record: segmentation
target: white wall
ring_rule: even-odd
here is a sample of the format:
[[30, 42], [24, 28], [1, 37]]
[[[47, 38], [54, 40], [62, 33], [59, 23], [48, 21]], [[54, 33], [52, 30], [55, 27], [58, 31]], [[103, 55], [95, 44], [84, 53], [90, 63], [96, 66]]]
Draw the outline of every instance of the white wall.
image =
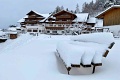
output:
[[110, 32], [113, 32], [114, 35], [120, 36], [120, 25], [114, 25], [112, 26], [105, 26], [105, 27], [110, 29]]

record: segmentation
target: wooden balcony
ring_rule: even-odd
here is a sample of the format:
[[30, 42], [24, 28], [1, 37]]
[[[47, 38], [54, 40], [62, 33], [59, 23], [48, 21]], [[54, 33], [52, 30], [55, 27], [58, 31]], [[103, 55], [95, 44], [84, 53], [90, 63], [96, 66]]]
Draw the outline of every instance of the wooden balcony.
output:
[[45, 27], [46, 29], [51, 30], [64, 30], [64, 27]]
[[42, 17], [38, 16], [28, 16], [28, 18], [38, 18], [43, 19], [45, 17], [40, 16]]
[[40, 22], [36, 21], [25, 21], [25, 23], [32, 24], [36, 24]]
[[55, 18], [71, 18], [71, 16], [67, 15], [63, 15], [65, 16], [58, 16]]
[[72, 21], [55, 21], [56, 24], [72, 24]]

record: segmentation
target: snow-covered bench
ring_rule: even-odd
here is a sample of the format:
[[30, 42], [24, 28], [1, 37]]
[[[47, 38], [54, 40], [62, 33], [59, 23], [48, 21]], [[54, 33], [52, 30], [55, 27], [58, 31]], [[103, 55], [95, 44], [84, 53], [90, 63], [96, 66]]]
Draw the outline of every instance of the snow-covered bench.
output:
[[69, 75], [69, 71], [71, 70], [71, 67], [80, 67], [81, 64], [84, 67], [91, 67], [92, 64], [93, 66], [93, 74], [95, 70], [96, 65], [97, 66], [102, 66], [102, 57], [106, 57], [109, 51], [109, 49], [111, 49], [113, 47], [114, 43], [114, 39], [112, 33], [94, 33], [90, 34], [85, 34], [74, 37], [71, 38], [71, 41], [67, 42], [59, 43], [57, 46], [57, 52], [60, 58], [64, 63], [67, 69]]

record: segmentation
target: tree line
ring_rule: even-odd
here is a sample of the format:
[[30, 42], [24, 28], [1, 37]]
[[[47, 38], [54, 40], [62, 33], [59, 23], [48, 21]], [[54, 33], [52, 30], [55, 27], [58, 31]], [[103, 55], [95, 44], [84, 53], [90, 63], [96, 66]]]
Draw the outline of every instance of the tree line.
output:
[[65, 9], [64, 6], [57, 6], [53, 12], [52, 13], [54, 14], [60, 11], [65, 10], [70, 12], [73, 13], [77, 14], [78, 13], [89, 13], [91, 17], [92, 16], [95, 16], [102, 11], [107, 8], [113, 5], [120, 5], [120, 0], [98, 0], [94, 1], [96, 2], [92, 1], [88, 3], [86, 2], [82, 5], [82, 9], [80, 12], [79, 5], [79, 4], [76, 5], [76, 9], [75, 10], [71, 10], [68, 8]]

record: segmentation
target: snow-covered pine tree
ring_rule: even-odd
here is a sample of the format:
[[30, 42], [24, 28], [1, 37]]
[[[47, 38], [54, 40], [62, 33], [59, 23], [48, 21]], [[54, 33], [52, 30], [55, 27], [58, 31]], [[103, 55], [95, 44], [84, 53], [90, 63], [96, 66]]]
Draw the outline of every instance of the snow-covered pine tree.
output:
[[64, 10], [64, 8], [65, 7], [61, 6], [61, 10]]
[[90, 3], [85, 3], [87, 2], [84, 3], [82, 8], [82, 12], [86, 12], [90, 14], [92, 16], [94, 16], [100, 12], [104, 10], [104, 4], [105, 0], [96, 0], [95, 2], [91, 1]]
[[75, 13], [80, 13], [79, 5], [77, 3]]
[[69, 11], [68, 7], [67, 9], [66, 7], [66, 11]]
[[116, 0], [106, 0], [105, 5], [104, 3], [104, 8], [107, 8], [111, 6], [116, 4]]

